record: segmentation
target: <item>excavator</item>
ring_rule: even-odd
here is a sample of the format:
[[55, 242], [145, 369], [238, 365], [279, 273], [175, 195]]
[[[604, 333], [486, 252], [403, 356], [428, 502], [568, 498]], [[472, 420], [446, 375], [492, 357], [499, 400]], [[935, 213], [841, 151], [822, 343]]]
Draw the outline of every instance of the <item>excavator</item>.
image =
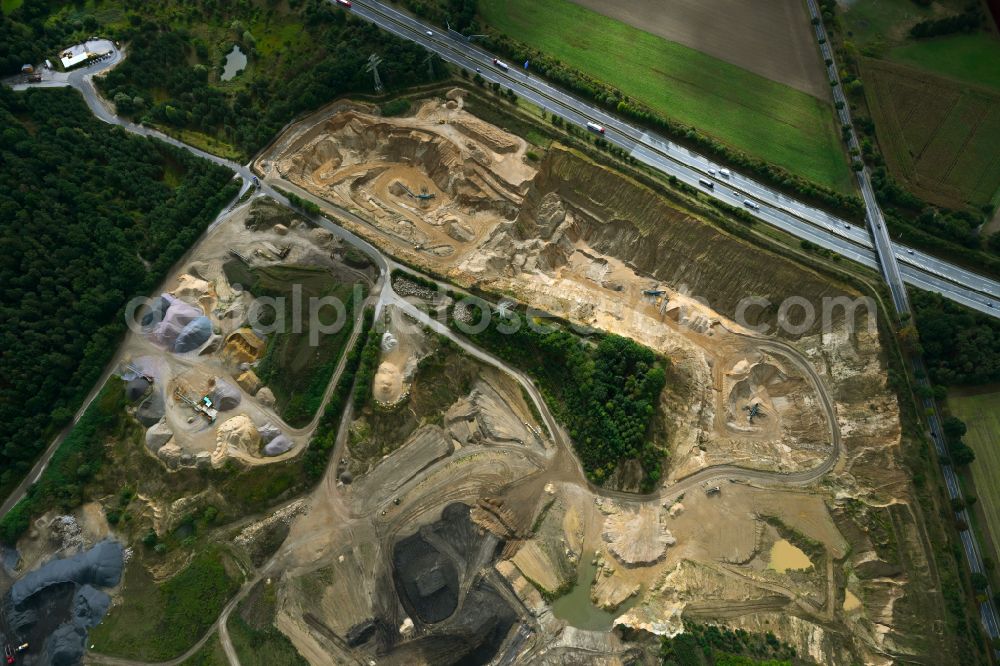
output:
[[748, 405], [743, 407], [744, 410], [748, 412], [749, 423], [752, 424], [755, 417], [762, 418], [766, 416], [761, 409], [760, 403], [753, 403], [752, 405]]

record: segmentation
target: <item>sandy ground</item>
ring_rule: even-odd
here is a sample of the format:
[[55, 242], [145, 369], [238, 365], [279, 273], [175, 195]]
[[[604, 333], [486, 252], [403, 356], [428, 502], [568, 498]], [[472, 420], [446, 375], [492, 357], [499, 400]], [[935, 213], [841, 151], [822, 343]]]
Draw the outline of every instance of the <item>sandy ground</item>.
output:
[[812, 37], [808, 16], [804, 4], [798, 0], [772, 0], [753, 2], [738, 0], [623, 0], [608, 3], [601, 0], [572, 0], [577, 4], [664, 38], [698, 50], [768, 78], [788, 85], [823, 100], [830, 100], [830, 89], [819, 54]]
[[[265, 179], [350, 209], [370, 223], [341, 222], [391, 254], [449, 276], [458, 284], [478, 284], [574, 322], [629, 336], [671, 358], [671, 388], [663, 404], [672, 455], [668, 482], [717, 463], [788, 472], [812, 468], [831, 455], [830, 424], [818, 398], [821, 389], [829, 395], [844, 442], [835, 466], [820, 484], [800, 489], [721, 482], [718, 494], [705, 486], [646, 502], [595, 495], [584, 483], [571, 451], [525, 440], [518, 420], [496, 420], [512, 441], [465, 444], [448, 415], [465, 414], [472, 402], [459, 400], [438, 423], [425, 423], [403, 444], [348, 487], [338, 484], [334, 464], [312, 501], [312, 509], [294, 524], [288, 543], [289, 580], [317, 575], [337, 562], [355, 586], [374, 594], [395, 540], [436, 519], [447, 502], [496, 499], [519, 533], [506, 544], [498, 567], [535, 618], [526, 653], [531, 655], [618, 654], [607, 633], [575, 631], [553, 616], [528, 579], [551, 591], [572, 578], [580, 557], [595, 558], [599, 571], [590, 595], [597, 604], [615, 608], [629, 599], [628, 624], [661, 634], [677, 631], [682, 613], [778, 635], [820, 663], [878, 662], [886, 646], [900, 650], [893, 607], [905, 585], [932, 588], [914, 516], [898, 518], [915, 564], [912, 583], [896, 574], [874, 578], [854, 573], [859, 566], [889, 571], [864, 529], [880, 506], [909, 503], [906, 475], [895, 456], [900, 439], [897, 407], [885, 391], [879, 337], [867, 332], [804, 335], [785, 346], [752, 335], [688, 293], [684, 285], [659, 280], [616, 256], [641, 242], [619, 217], [630, 211], [602, 211], [600, 198], [559, 183], [538, 193], [554, 148], [535, 165], [510, 160], [524, 145], [500, 132], [457, 130], [466, 117], [455, 98], [424, 104], [414, 118], [381, 119], [351, 105], [331, 108], [291, 128], [255, 166]], [[279, 625], [315, 664], [341, 650], [330, 635], [345, 622], [330, 616], [319, 630], [294, 592]], [[823, 549], [803, 570], [775, 571], [770, 552], [788, 536], [764, 520], [769, 516]], [[388, 364], [378, 396], [389, 401], [405, 394], [405, 368], [415, 358], [413, 341], [402, 338], [382, 355]], [[521, 412], [509, 386], [493, 383], [486, 410]], [[342, 590], [323, 603], [349, 605], [345, 618], [369, 617], [369, 597], [353, 598]], [[358, 571], [344, 547], [370, 543], [375, 550], [361, 558], [383, 563]], [[444, 209], [473, 233], [446, 234], [441, 222]], [[396, 184], [436, 195], [423, 205]], [[621, 188], [622, 182], [602, 176], [595, 188]], [[746, 408], [758, 403], [764, 415], [750, 424]], [[853, 648], [844, 642], [848, 622]]]
[[[217, 224], [195, 250], [188, 262], [166, 280], [166, 292], [190, 305], [211, 319], [214, 333], [209, 341], [188, 353], [175, 353], [155, 341], [152, 335], [137, 330], [129, 333], [123, 347], [124, 358], [155, 379], [149, 391], [163, 400], [165, 411], [162, 427], [172, 437], [149, 451], [170, 468], [181, 466], [220, 466], [233, 456], [250, 465], [284, 460], [297, 455], [309, 440], [315, 423], [295, 429], [283, 421], [271, 402], [262, 400], [263, 393], [248, 385], [240, 385], [238, 379], [243, 373], [241, 359], [231, 356], [225, 345], [229, 335], [247, 325], [253, 296], [240, 286], [230, 284], [223, 270], [224, 263], [234, 260], [233, 251], [247, 258], [253, 266], [304, 265], [325, 267], [346, 279], [363, 279], [338, 261], [342, 248], [327, 232], [311, 230], [301, 222], [293, 223], [291, 229], [282, 228], [251, 231], [244, 226], [252, 205], [244, 204]], [[239, 394], [239, 404], [235, 408], [219, 412], [214, 423], [196, 413], [177, 396], [182, 394], [197, 399], [211, 392], [213, 383], [217, 378], [227, 383]], [[293, 445], [286, 453], [271, 457], [261, 457], [256, 429], [268, 423], [290, 439]], [[289, 253], [283, 258], [278, 255], [286, 247]]]
[[[731, 334], [747, 332], [681, 290], [662, 285], [621, 260], [598, 251], [578, 235], [593, 213], [585, 203], [562, 201], [554, 193], [534, 202], [532, 190], [544, 175], [524, 158], [525, 142], [464, 112], [460, 95], [449, 94], [447, 99], [429, 100], [413, 116], [383, 119], [350, 104], [331, 107], [291, 127], [256, 165], [269, 179], [291, 183], [371, 220], [371, 226], [354, 230], [397, 255], [433, 267], [437, 272], [483, 283], [548, 312], [629, 337], [667, 355], [690, 380], [687, 409], [672, 409], [674, 459], [669, 478], [681, 478], [709, 465], [731, 462], [757, 469], [792, 471], [811, 468], [830, 453], [829, 426], [820, 409], [815, 391], [791, 362], [778, 356], [761, 354], [752, 340]], [[407, 391], [406, 358], [409, 346], [403, 337], [387, 356], [376, 378], [376, 396], [382, 403], [393, 403]], [[763, 416], [750, 422], [747, 410], [757, 404]], [[411, 193], [433, 193], [433, 199], [417, 200]], [[648, 296], [648, 289], [663, 289], [663, 296]], [[530, 236], [522, 241], [515, 237], [522, 230]], [[542, 238], [531, 238], [530, 224]]]

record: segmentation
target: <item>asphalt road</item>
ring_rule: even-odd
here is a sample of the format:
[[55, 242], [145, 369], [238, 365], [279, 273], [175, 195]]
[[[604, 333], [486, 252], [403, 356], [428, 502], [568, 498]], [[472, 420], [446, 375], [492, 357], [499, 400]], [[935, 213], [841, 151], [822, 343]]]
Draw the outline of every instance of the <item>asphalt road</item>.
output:
[[[722, 166], [696, 153], [633, 125], [557, 88], [510, 62], [508, 72], [493, 66], [493, 56], [455, 33], [442, 30], [374, 0], [357, 0], [349, 11], [401, 37], [418, 43], [447, 61], [471, 71], [479, 68], [486, 81], [496, 81], [545, 110], [579, 126], [591, 121], [606, 127], [605, 139], [627, 151], [638, 160], [668, 175], [672, 175], [731, 205], [743, 207], [746, 199], [760, 207], [748, 212], [768, 223], [871, 268], [881, 269], [871, 235], [863, 228], [773, 190], [735, 171], [727, 178], [718, 173]], [[955, 301], [990, 315], [1000, 317], [1000, 282], [910, 248], [895, 244], [895, 254], [900, 264], [897, 272], [905, 282], [926, 290], [938, 292]], [[698, 184], [701, 178], [713, 182], [713, 189], [709, 190]]]

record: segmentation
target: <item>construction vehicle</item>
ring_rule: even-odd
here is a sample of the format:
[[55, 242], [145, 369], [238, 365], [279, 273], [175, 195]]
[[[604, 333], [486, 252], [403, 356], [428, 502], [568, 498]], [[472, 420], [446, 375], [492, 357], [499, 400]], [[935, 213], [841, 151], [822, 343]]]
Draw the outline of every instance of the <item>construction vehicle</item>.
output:
[[417, 194], [413, 192], [404, 184], [402, 186], [403, 188], [411, 198], [414, 198], [420, 200], [429, 200], [434, 198], [436, 194], [427, 192], [426, 187], [422, 188], [421, 193]]
[[207, 418], [210, 423], [214, 423], [217, 417], [218, 413], [209, 397], [205, 396], [197, 401], [188, 396], [180, 388], [176, 388], [174, 394], [175, 398], [183, 402], [192, 408], [196, 412], [201, 414]]
[[762, 418], [766, 415], [760, 409], [760, 403], [755, 403], [751, 405], [744, 406], [743, 409], [748, 412], [749, 421], [752, 425], [754, 417]]

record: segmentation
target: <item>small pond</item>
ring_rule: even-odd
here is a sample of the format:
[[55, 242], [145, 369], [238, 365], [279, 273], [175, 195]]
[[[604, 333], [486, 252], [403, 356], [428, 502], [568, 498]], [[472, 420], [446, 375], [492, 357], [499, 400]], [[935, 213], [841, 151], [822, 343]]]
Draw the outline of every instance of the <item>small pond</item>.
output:
[[607, 631], [611, 629], [616, 618], [623, 614], [638, 601], [638, 595], [628, 598], [615, 612], [608, 612], [594, 605], [590, 599], [590, 591], [598, 568], [591, 557], [585, 554], [581, 557], [577, 572], [577, 581], [570, 591], [551, 603], [553, 614], [557, 617], [566, 621], [572, 626], [580, 629], [600, 631]]
[[238, 45], [234, 45], [232, 49], [226, 56], [226, 62], [222, 76], [222, 81], [227, 81], [232, 79], [240, 72], [245, 69], [247, 62], [247, 57], [240, 49]]
[[802, 550], [795, 546], [787, 540], [781, 539], [774, 544], [771, 550], [769, 568], [781, 573], [785, 573], [791, 570], [807, 570], [811, 569], [813, 565], [810, 559]]

